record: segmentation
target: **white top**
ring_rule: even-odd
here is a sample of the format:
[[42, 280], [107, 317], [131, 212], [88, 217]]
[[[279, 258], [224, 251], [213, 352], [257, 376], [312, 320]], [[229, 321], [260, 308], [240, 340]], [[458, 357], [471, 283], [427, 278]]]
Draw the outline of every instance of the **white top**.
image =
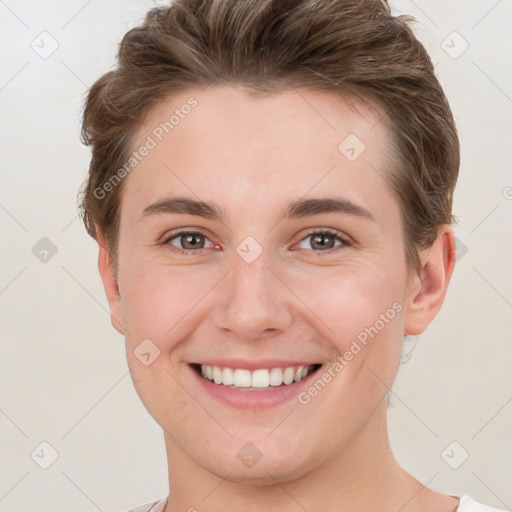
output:
[[[457, 512], [506, 512], [502, 509], [498, 509], [486, 506], [475, 501], [468, 495], [463, 495], [460, 499], [459, 508], [458, 506]], [[164, 498], [164, 507], [167, 500]]]
[[[492, 508], [477, 502], [467, 495], [464, 495], [460, 498], [460, 502], [456, 512], [507, 512], [501, 509]], [[128, 512], [164, 512], [165, 506], [167, 502], [167, 496], [157, 501], [152, 502], [127, 511]]]

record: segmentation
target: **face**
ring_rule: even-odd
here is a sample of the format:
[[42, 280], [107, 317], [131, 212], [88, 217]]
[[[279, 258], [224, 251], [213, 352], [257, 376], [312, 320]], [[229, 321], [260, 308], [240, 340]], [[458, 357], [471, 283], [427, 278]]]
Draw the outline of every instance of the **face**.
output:
[[[119, 330], [125, 334], [128, 361], [137, 392], [150, 413], [164, 430], [167, 449], [177, 461], [238, 481], [267, 482], [271, 478], [286, 481], [332, 463], [372, 449], [385, 430], [386, 396], [397, 369], [404, 333], [429, 319], [416, 308], [420, 279], [407, 271], [399, 206], [384, 178], [393, 165], [388, 132], [377, 113], [360, 106], [357, 112], [329, 94], [306, 90], [285, 92], [255, 100], [238, 89], [213, 85], [203, 91], [191, 89], [161, 103], [152, 111], [138, 133], [133, 149], [151, 145], [126, 179], [121, 200], [117, 282], [108, 263], [100, 264], [113, 317]], [[181, 113], [171, 128], [164, 124], [177, 109]], [[197, 102], [193, 108], [182, 108], [192, 96]]]

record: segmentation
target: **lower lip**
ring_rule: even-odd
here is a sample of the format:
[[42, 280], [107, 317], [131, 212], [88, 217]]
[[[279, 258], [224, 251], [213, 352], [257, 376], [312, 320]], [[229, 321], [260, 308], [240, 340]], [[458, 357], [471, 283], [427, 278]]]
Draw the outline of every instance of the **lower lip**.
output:
[[261, 390], [251, 391], [234, 389], [221, 384], [217, 384], [201, 376], [190, 366], [188, 366], [193, 378], [197, 380], [204, 390], [218, 400], [226, 404], [236, 408], [266, 408], [280, 404], [296, 397], [303, 389], [309, 385], [309, 382], [321, 367], [309, 374], [303, 379], [288, 385], [284, 385], [266, 388], [265, 390]]

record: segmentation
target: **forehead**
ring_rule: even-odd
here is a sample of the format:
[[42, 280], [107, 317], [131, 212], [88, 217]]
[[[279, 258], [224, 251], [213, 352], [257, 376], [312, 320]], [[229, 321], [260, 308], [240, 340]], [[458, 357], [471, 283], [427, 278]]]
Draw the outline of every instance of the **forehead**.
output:
[[238, 210], [248, 201], [278, 202], [285, 195], [295, 198], [314, 190], [316, 194], [332, 194], [335, 188], [346, 196], [364, 200], [364, 196], [382, 194], [385, 184], [383, 178], [391, 166], [392, 156], [389, 134], [378, 109], [360, 104], [351, 104], [331, 94], [303, 88], [286, 90], [269, 96], [254, 98], [239, 89], [229, 86], [211, 85], [204, 90], [192, 89], [175, 94], [158, 104], [151, 110], [137, 134], [132, 148], [136, 151], [145, 145], [151, 147], [130, 174], [123, 196], [131, 195], [140, 211], [151, 202], [172, 193], [199, 198], [216, 198], [221, 205], [227, 199], [237, 202]]

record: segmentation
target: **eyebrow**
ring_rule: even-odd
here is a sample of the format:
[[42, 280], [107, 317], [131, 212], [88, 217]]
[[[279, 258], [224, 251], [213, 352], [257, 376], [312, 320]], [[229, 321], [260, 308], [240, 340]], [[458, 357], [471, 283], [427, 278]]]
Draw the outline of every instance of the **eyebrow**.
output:
[[[354, 216], [373, 221], [375, 220], [370, 211], [348, 199], [341, 197], [333, 196], [322, 198], [301, 199], [288, 203], [281, 212], [280, 219], [291, 218], [302, 218], [325, 213], [331, 213]], [[214, 203], [208, 203], [185, 197], [176, 196], [178, 197], [163, 198], [150, 205], [144, 209], [139, 219], [140, 220], [150, 215], [161, 214], [185, 214], [192, 215], [208, 219], [214, 219], [222, 221], [224, 216], [221, 209]]]

